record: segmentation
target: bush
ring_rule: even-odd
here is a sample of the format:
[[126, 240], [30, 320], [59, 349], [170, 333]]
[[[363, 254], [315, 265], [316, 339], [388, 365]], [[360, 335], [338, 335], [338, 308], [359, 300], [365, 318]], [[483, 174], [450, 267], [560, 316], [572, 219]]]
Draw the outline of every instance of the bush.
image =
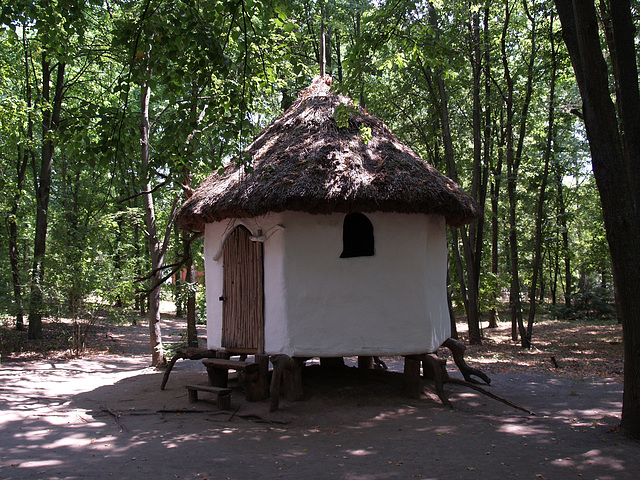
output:
[[614, 318], [616, 315], [614, 292], [610, 289], [598, 285], [594, 286], [587, 286], [571, 296], [571, 306], [567, 306], [563, 304], [558, 304], [553, 308], [553, 312], [560, 318], [570, 320], [597, 319]]

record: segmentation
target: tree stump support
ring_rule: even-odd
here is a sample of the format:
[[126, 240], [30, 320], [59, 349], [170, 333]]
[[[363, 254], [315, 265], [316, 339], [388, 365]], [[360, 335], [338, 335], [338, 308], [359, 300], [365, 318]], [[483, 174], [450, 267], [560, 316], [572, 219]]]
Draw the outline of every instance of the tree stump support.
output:
[[452, 406], [444, 391], [444, 384], [449, 382], [450, 378], [446, 369], [446, 360], [438, 357], [436, 354], [424, 354], [422, 361], [423, 376], [432, 380], [433, 382], [436, 393], [444, 405]]
[[442, 403], [451, 407], [451, 403], [445, 394], [443, 386], [450, 379], [446, 370], [446, 360], [439, 358], [434, 354], [422, 354], [420, 355], [411, 355], [405, 356], [404, 371], [404, 393], [411, 398], [420, 398], [423, 388], [420, 372], [420, 367], [422, 364], [423, 377], [433, 381], [435, 390]]
[[404, 365], [404, 370], [403, 391], [405, 395], [411, 398], [419, 398], [422, 390], [422, 384], [420, 376], [420, 363], [422, 355], [412, 355], [410, 356], [405, 356]]
[[359, 356], [357, 357], [358, 367], [360, 369], [372, 369], [374, 365], [374, 357], [372, 356]]
[[270, 405], [270, 412], [274, 412], [278, 409], [280, 399], [281, 389], [283, 389], [287, 399], [290, 401], [297, 401], [303, 398], [302, 377], [302, 366], [305, 359], [292, 358], [284, 354], [272, 355], [270, 359], [274, 367], [271, 380], [270, 393], [271, 400]]
[[238, 379], [244, 390], [247, 401], [261, 401], [267, 399], [269, 395], [269, 386], [268, 382], [269, 366], [269, 356], [264, 354], [255, 354], [255, 361], [257, 368], [246, 369], [238, 372]]
[[455, 363], [458, 368], [467, 382], [477, 384], [481, 384], [476, 379], [472, 378], [472, 375], [481, 379], [485, 384], [489, 385], [491, 381], [487, 375], [481, 371], [468, 365], [464, 359], [464, 353], [466, 349], [466, 346], [456, 339], [448, 338], [442, 345], [450, 350], [452, 354]]
[[444, 384], [449, 383], [466, 386], [507, 405], [532, 415], [536, 413], [488, 391], [478, 386], [479, 382], [470, 378], [470, 374], [481, 378], [486, 384], [490, 384], [490, 378], [479, 370], [468, 366], [462, 357], [466, 347], [458, 341], [450, 338], [442, 344], [451, 350], [456, 364], [464, 376], [465, 380], [450, 377], [446, 368], [446, 360], [439, 357], [434, 353], [426, 354], [405, 356], [404, 377], [404, 393], [413, 398], [419, 398], [422, 391], [420, 371], [420, 365], [422, 364], [423, 377], [430, 379], [434, 382], [436, 392], [443, 404], [453, 407], [443, 388]]

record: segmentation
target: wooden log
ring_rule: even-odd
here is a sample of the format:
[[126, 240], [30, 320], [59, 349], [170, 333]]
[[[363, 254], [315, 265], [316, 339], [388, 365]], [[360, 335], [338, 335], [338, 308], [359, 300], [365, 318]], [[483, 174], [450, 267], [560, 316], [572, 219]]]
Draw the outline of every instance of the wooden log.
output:
[[274, 367], [273, 369], [270, 390], [270, 395], [271, 399], [270, 404], [270, 412], [274, 412], [279, 408], [280, 394], [283, 372], [288, 361], [292, 361], [291, 357], [284, 354], [272, 355], [270, 359]]
[[466, 349], [466, 346], [456, 339], [448, 338], [442, 345], [448, 348], [451, 352], [456, 365], [467, 382], [479, 384], [480, 383], [471, 376], [475, 376], [483, 380], [485, 384], [489, 385], [491, 381], [489, 377], [483, 372], [475, 368], [469, 366], [464, 359], [464, 353]]
[[404, 394], [411, 398], [420, 398], [422, 391], [422, 385], [420, 375], [420, 356], [405, 356], [404, 367], [403, 390]]
[[320, 363], [321, 367], [330, 368], [341, 368], [345, 367], [344, 358], [342, 357], [320, 357]]
[[373, 356], [358, 356], [358, 368], [361, 369], [372, 369], [374, 364], [374, 360]]
[[451, 406], [451, 402], [445, 394], [443, 385], [450, 380], [446, 367], [446, 360], [438, 357], [434, 354], [427, 354], [422, 357], [423, 375], [427, 378], [429, 378], [433, 381], [436, 393], [442, 402], [446, 405]]
[[292, 401], [296, 401], [302, 398], [303, 391], [302, 388], [302, 382], [301, 369], [304, 359], [293, 359], [287, 355], [283, 354], [279, 354], [271, 356], [271, 362], [274, 366], [272, 376], [270, 390], [271, 403], [270, 404], [270, 412], [276, 411], [279, 406], [280, 396], [283, 383], [285, 384], [284, 388], [284, 392], [288, 400]]
[[251, 368], [239, 373], [239, 380], [243, 387], [247, 401], [258, 401], [265, 400], [269, 396], [268, 382], [269, 360], [269, 355], [257, 354], [255, 357], [255, 367]]
[[300, 358], [294, 358], [292, 362], [288, 362], [283, 373], [283, 387], [286, 398], [290, 401], [300, 401], [303, 397], [302, 374], [302, 370], [305, 360]]

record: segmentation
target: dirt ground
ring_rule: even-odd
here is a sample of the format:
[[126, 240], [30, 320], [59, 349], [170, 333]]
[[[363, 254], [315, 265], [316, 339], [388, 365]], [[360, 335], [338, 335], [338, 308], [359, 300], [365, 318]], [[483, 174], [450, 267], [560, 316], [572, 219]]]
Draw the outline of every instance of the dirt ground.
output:
[[[98, 330], [103, 351], [80, 359], [12, 357], [4, 358], [0, 370], [0, 474], [2, 480], [144, 478], [169, 479], [325, 479], [492, 479], [515, 478], [538, 479], [640, 479], [640, 443], [627, 440], [617, 431], [622, 401], [621, 367], [615, 362], [598, 363], [596, 356], [592, 359], [597, 377], [586, 376], [571, 355], [558, 353], [559, 370], [548, 361], [555, 347], [543, 346], [515, 361], [516, 367], [508, 370], [491, 346], [470, 348], [476, 361], [470, 363], [487, 371], [493, 379], [488, 390], [536, 413], [531, 416], [460, 385], [445, 386], [454, 408], [445, 407], [427, 387], [423, 399], [411, 400], [401, 395], [401, 359], [386, 358], [391, 370], [362, 372], [350, 367], [338, 373], [320, 373], [318, 366], [307, 366], [304, 373], [305, 400], [293, 403], [282, 400], [278, 411], [269, 414], [269, 402], [246, 402], [240, 388], [233, 388], [231, 410], [221, 411], [201, 393], [202, 401], [189, 404], [185, 384], [206, 382], [206, 371], [199, 361], [179, 360], [170, 376], [166, 389], [160, 390], [163, 372], [150, 369], [146, 328], [139, 326]], [[168, 316], [164, 326], [165, 334], [181, 330], [183, 324]], [[618, 342], [607, 335], [606, 343], [616, 349]]]

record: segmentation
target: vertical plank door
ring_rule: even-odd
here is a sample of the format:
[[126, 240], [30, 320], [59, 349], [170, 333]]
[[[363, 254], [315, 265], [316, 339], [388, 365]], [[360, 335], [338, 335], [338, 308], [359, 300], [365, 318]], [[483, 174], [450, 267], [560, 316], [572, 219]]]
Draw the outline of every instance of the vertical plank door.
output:
[[227, 350], [239, 353], [262, 353], [264, 341], [264, 301], [263, 278], [263, 256], [262, 243], [250, 241], [250, 232], [244, 226], [239, 226], [228, 236], [223, 249], [223, 321], [222, 344]]

